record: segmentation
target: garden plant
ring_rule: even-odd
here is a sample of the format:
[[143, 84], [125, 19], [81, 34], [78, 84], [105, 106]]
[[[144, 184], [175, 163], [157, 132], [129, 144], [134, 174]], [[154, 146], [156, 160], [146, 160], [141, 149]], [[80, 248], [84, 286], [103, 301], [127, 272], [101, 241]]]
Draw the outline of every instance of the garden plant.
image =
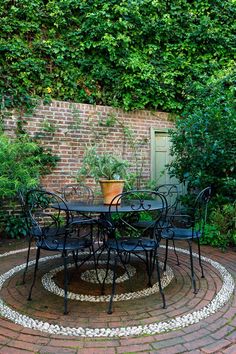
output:
[[[48, 102], [52, 99], [120, 107], [126, 110], [144, 109], [169, 111], [176, 120], [176, 130], [172, 132], [173, 152], [176, 157], [170, 167], [170, 172], [191, 188], [202, 188], [209, 184], [213, 187], [214, 199], [214, 207], [211, 211], [211, 221], [209, 228], [222, 229], [214, 213], [221, 213], [234, 216], [229, 210], [235, 199], [235, 40], [235, 26], [236, 4], [234, 0], [201, 0], [197, 1], [179, 0], [169, 1], [147, 0], [113, 1], [41, 0], [6, 0], [0, 2], [0, 26], [1, 30], [0, 47], [0, 99], [1, 105], [0, 128], [4, 130], [4, 118], [12, 114], [18, 116], [16, 130], [16, 142], [9, 141], [1, 134], [1, 144], [5, 145], [10, 144], [9, 148], [18, 147], [22, 154], [17, 155], [15, 150], [12, 156], [4, 155], [7, 149], [0, 152], [3, 163], [1, 167], [0, 180], [1, 198], [12, 197], [25, 179], [25, 186], [30, 185], [46, 172], [45, 168], [50, 160], [53, 166], [56, 162], [56, 158], [40, 149], [40, 135], [37, 145], [32, 145], [33, 141], [23, 141], [22, 137], [25, 133], [26, 112], [33, 110], [39, 99]], [[220, 231], [228, 241], [234, 239], [235, 231]], [[52, 133], [56, 128], [44, 120], [44, 130]], [[11, 163], [6, 170], [8, 157]]]
[[[56, 164], [58, 158], [45, 150], [35, 142], [30, 139], [28, 135], [21, 135], [16, 138], [11, 138], [2, 132], [0, 135], [0, 198], [1, 204], [0, 227], [0, 231], [5, 231], [9, 236], [13, 238], [26, 235], [26, 225], [20, 216], [19, 203], [17, 200], [17, 196], [20, 190], [23, 192], [40, 184], [40, 176], [49, 173]], [[8, 212], [11, 208], [11, 213]]]

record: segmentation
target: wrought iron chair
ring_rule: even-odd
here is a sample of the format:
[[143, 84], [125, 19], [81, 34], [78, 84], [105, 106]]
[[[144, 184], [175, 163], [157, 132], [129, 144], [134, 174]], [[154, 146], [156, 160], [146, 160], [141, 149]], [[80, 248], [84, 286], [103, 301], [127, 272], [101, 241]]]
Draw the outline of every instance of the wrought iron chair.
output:
[[[61, 191], [62, 198], [67, 202], [75, 201], [79, 201], [87, 203], [93, 202], [94, 198], [94, 193], [92, 189], [88, 186], [84, 184], [79, 184], [73, 183], [75, 184], [68, 184], [63, 187]], [[73, 217], [73, 221], [77, 221], [80, 225], [84, 220], [87, 226], [88, 225], [90, 220], [91, 224], [91, 228], [90, 232], [92, 232], [93, 227], [96, 222], [96, 217], [93, 215], [92, 217], [90, 213], [82, 213], [70, 212]], [[80, 232], [80, 228], [78, 228], [78, 237]], [[98, 236], [95, 237], [98, 238]]]
[[[27, 226], [27, 221], [28, 215], [27, 210], [26, 195], [28, 191], [22, 189], [18, 191], [18, 199], [21, 207], [22, 217], [26, 220], [26, 224]], [[34, 241], [32, 236], [30, 232], [27, 232], [26, 239], [27, 237], [28, 244], [26, 260], [26, 265], [23, 274], [22, 281], [23, 285], [25, 283], [25, 279], [28, 268], [30, 253], [32, 245], [33, 240]]]
[[86, 201], [93, 201], [94, 199], [94, 194], [92, 189], [86, 185], [80, 184], [66, 184], [62, 189], [62, 197], [63, 197], [65, 201], [77, 200]]
[[[165, 222], [165, 226], [168, 226], [170, 219], [173, 214], [175, 214], [179, 204], [179, 199], [180, 195], [179, 188], [177, 184], [161, 184], [163, 185], [158, 185], [155, 190], [164, 195], [167, 201], [167, 205], [168, 205], [167, 209], [167, 213]], [[177, 261], [177, 265], [180, 265], [178, 255], [176, 251], [175, 242], [174, 238], [172, 241], [173, 243], [174, 252], [176, 256]], [[168, 247], [166, 247], [166, 252], [168, 252]]]
[[[167, 205], [165, 197], [161, 194], [155, 191], [138, 190], [125, 192], [117, 196], [119, 204], [113, 205], [111, 201], [109, 208], [109, 214], [107, 220], [104, 221], [103, 227], [105, 230], [106, 237], [104, 241], [104, 246], [107, 251], [107, 263], [106, 274], [102, 286], [102, 293], [104, 293], [105, 282], [107, 277], [110, 265], [112, 260], [113, 275], [112, 290], [107, 313], [111, 315], [113, 300], [115, 294], [117, 273], [117, 267], [118, 261], [121, 263], [128, 275], [129, 281], [131, 281], [128, 269], [126, 265], [130, 262], [133, 255], [145, 263], [148, 280], [148, 286], [152, 286], [151, 278], [156, 265], [157, 278], [164, 309], [166, 305], [165, 299], [161, 283], [158, 257], [157, 253], [161, 236], [162, 222], [167, 211]], [[146, 227], [140, 227], [139, 223], [141, 222], [142, 218], [152, 220]], [[158, 208], [153, 206], [153, 201], [158, 204]]]
[[211, 189], [212, 188], [208, 187], [199, 192], [195, 200], [192, 207], [188, 207], [188, 212], [176, 211], [173, 215], [169, 217], [169, 226], [163, 230], [161, 235], [162, 239], [166, 240], [166, 251], [164, 265], [164, 270], [166, 270], [166, 267], [168, 255], [168, 240], [177, 241], [187, 241], [189, 248], [190, 259], [191, 275], [192, 285], [195, 293], [197, 293], [195, 273], [194, 270], [194, 265], [192, 251], [192, 243], [194, 240], [197, 241], [198, 249], [198, 259], [201, 270], [201, 277], [204, 278], [204, 273], [202, 264], [201, 259], [201, 255], [200, 244], [199, 239], [204, 236], [205, 221], [206, 223], [208, 204], [211, 197]]
[[164, 195], [167, 201], [168, 207], [168, 214], [174, 214], [176, 210], [177, 206], [179, 202], [179, 196], [180, 194], [179, 189], [177, 184], [161, 184], [163, 185], [159, 185], [154, 189], [158, 192]]
[[[75, 201], [79, 201], [86, 202], [86, 203], [93, 202], [94, 198], [94, 194], [92, 189], [88, 186], [83, 184], [67, 184], [62, 188], [61, 193], [62, 198], [67, 202]], [[86, 213], [81, 214], [75, 213], [73, 213], [73, 216], [74, 220], [82, 221], [82, 219], [85, 219], [87, 223], [87, 221], [90, 216], [90, 214]]]
[[[69, 253], [73, 254], [74, 260], [77, 267], [78, 267], [78, 251], [89, 250], [89, 254], [84, 257], [80, 263], [80, 266], [91, 257], [93, 257], [95, 266], [96, 267], [95, 253], [92, 235], [92, 232], [88, 232], [85, 220], [81, 223], [78, 221], [74, 221], [68, 209], [66, 202], [59, 196], [51, 192], [39, 190], [31, 190], [26, 194], [27, 212], [27, 218], [29, 231], [31, 238], [35, 240], [37, 251], [32, 284], [29, 293], [28, 300], [32, 300], [32, 291], [35, 284], [39, 260], [41, 250], [52, 251], [59, 251], [62, 255], [64, 263], [64, 314], [68, 314], [67, 307], [68, 272], [67, 268]], [[78, 237], [77, 228], [80, 227], [80, 237]], [[87, 223], [91, 226], [90, 219]]]

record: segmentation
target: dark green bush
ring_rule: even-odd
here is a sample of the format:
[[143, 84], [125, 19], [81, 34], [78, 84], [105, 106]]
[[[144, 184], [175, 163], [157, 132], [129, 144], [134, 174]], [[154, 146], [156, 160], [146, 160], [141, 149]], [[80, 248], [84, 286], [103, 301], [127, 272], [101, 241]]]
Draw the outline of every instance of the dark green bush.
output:
[[0, 133], [0, 199], [14, 197], [19, 190], [31, 188], [39, 184], [40, 176], [49, 173], [51, 169], [56, 165], [58, 158], [44, 149], [26, 135], [13, 138], [7, 137], [4, 133]]
[[236, 198], [236, 168], [235, 164], [236, 158], [236, 118], [235, 95], [236, 72], [232, 71], [217, 79], [210, 80], [207, 86], [200, 86], [194, 88], [196, 98], [187, 104], [181, 117], [179, 117], [176, 123], [176, 129], [171, 132], [173, 160], [169, 167], [171, 173], [175, 176], [182, 182], [188, 183], [188, 189], [192, 188], [201, 189], [209, 185], [212, 186], [214, 201], [220, 205], [230, 201], [234, 202]]
[[51, 170], [56, 164], [58, 160], [57, 156], [53, 156], [50, 152], [45, 150], [35, 142], [30, 139], [27, 135], [20, 135], [15, 138], [11, 138], [0, 132], [0, 200], [1, 204], [0, 217], [0, 230], [9, 236], [13, 238], [26, 235], [26, 230], [24, 222], [19, 215], [19, 201], [17, 201], [17, 195], [19, 191], [26, 190], [39, 185], [41, 176], [50, 172]]
[[20, 215], [8, 215], [10, 216], [6, 216], [4, 222], [4, 234], [11, 238], [16, 239], [18, 239], [22, 237], [26, 237], [27, 235], [27, 226], [25, 222], [25, 219]]
[[218, 247], [224, 249], [228, 246], [236, 246], [236, 203], [234, 204], [227, 204], [220, 207], [217, 207], [212, 210], [209, 216], [209, 220], [206, 226], [205, 234], [201, 241], [202, 244], [207, 244]]

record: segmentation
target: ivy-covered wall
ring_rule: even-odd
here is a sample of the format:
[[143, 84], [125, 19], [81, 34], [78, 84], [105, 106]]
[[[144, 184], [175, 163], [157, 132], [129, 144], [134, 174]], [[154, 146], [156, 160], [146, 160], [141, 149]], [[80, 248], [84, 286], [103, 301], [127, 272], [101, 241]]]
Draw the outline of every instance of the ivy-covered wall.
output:
[[220, 70], [235, 67], [235, 26], [236, 4], [235, 0], [201, 0], [195, 1], [183, 0], [60, 0], [0, 0], [0, 94], [7, 106], [19, 106], [28, 102], [30, 97], [35, 96], [62, 100], [104, 105], [128, 109], [151, 109], [177, 113], [182, 110], [184, 103], [193, 97], [192, 87], [199, 84], [204, 85], [211, 76], [218, 76]]
[[[173, 123], [167, 113], [161, 112], [143, 111], [127, 112], [121, 109], [116, 109], [106, 106], [72, 103], [60, 101], [53, 101], [47, 105], [42, 104], [36, 108], [32, 116], [26, 116], [25, 128], [31, 136], [38, 139], [40, 145], [51, 150], [53, 154], [57, 155], [61, 158], [53, 172], [43, 177], [42, 183], [47, 189], [56, 191], [60, 190], [63, 185], [75, 182], [77, 173], [82, 161], [85, 149], [91, 147], [95, 143], [98, 147], [100, 152], [110, 152], [129, 160], [132, 164], [132, 170], [139, 173], [143, 179], [150, 179], [150, 170], [151, 144], [150, 140], [151, 134], [151, 128], [164, 129], [173, 127]], [[13, 117], [5, 118], [5, 129], [9, 135], [15, 129], [17, 121], [17, 117]], [[93, 181], [88, 179], [87, 182], [93, 185]]]

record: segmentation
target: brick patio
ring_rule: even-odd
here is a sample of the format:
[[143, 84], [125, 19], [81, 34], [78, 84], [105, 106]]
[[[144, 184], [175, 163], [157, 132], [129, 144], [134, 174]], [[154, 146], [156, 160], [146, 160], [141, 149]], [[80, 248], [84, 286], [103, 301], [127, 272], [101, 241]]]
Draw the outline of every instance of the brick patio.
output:
[[[197, 277], [201, 284], [198, 294], [194, 296], [191, 287], [188, 258], [187, 254], [180, 254], [181, 265], [177, 267], [174, 255], [170, 253], [169, 265], [174, 271], [175, 277], [165, 289], [165, 293], [168, 307], [164, 311], [161, 307], [161, 300], [158, 293], [140, 299], [118, 302], [114, 303], [114, 311], [112, 315], [106, 315], [106, 303], [92, 303], [69, 300], [69, 313], [66, 317], [62, 315], [63, 299], [51, 293], [42, 287], [40, 274], [44, 273], [50, 265], [47, 263], [40, 265], [39, 274], [31, 303], [26, 300], [32, 273], [32, 267], [30, 268], [25, 285], [21, 284], [22, 271], [15, 274], [6, 281], [1, 292], [1, 297], [5, 303], [18, 312], [46, 322], [72, 327], [107, 328], [143, 326], [162, 321], [166, 321], [201, 308], [209, 303], [222, 286], [222, 280], [218, 272], [211, 264], [204, 262], [206, 279], [200, 279], [200, 275], [197, 271]], [[195, 324], [180, 329], [159, 334], [123, 337], [119, 336], [94, 338], [56, 335], [41, 331], [33, 330], [14, 323], [4, 318], [0, 318], [0, 354], [21, 353], [84, 353], [88, 354], [111, 353], [192, 353], [236, 353], [236, 310], [236, 298], [231, 298], [227, 303], [215, 313]], [[235, 277], [235, 268], [236, 252], [231, 250], [225, 253], [213, 248], [204, 246], [202, 250], [203, 255], [221, 264]], [[26, 251], [1, 258], [1, 275], [17, 265], [24, 263], [26, 256]], [[23, 249], [27, 245], [21, 242], [4, 243], [0, 248], [0, 254], [17, 249]], [[162, 259], [164, 250], [160, 249]], [[80, 290], [86, 292], [86, 288]]]

